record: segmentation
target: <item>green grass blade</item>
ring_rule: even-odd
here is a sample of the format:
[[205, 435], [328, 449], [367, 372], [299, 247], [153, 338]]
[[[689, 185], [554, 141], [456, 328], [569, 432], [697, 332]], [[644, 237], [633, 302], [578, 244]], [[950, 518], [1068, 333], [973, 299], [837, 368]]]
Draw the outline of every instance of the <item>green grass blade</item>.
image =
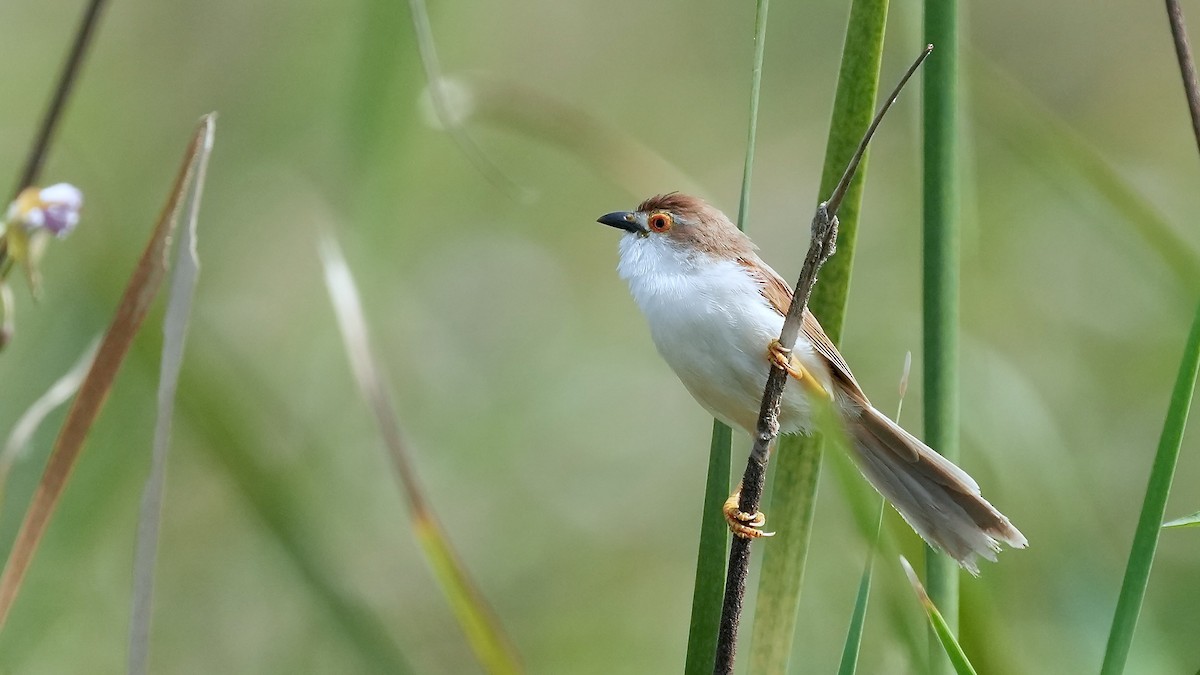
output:
[[[923, 79], [923, 333], [924, 430], [926, 443], [951, 461], [957, 461], [959, 419], [958, 396], [959, 191], [958, 178], [960, 169], [957, 148], [957, 0], [926, 0], [924, 7], [925, 42], [935, 44], [936, 51], [929, 60]], [[959, 567], [951, 558], [925, 546], [927, 581], [930, 597], [944, 613], [945, 622], [952, 630], [957, 629]], [[931, 635], [929, 672], [936, 674], [947, 672], [945, 661], [935, 657], [937, 636]]]
[[838, 671], [838, 675], [852, 675], [856, 672], [860, 651], [862, 635], [872, 580], [873, 562], [880, 543], [883, 521], [885, 503], [880, 499], [876, 528], [876, 533], [866, 560], [856, 596], [854, 608], [847, 634]]
[[925, 610], [936, 639], [936, 644], [946, 655], [950, 664], [958, 675], [976, 675], [976, 671], [968, 659], [955, 638], [953, 631], [918, 579], [915, 572], [905, 558], [901, 556], [900, 561], [919, 600]]
[[1200, 527], [1200, 512], [1199, 512], [1173, 520], [1163, 524], [1162, 528], [1173, 528], [1196, 527]]
[[[697, 561], [685, 667], [685, 675], [704, 675], [713, 671], [723, 600], [729, 535], [722, 509], [730, 489], [732, 432], [729, 426], [714, 419], [703, 508], [701, 532]], [[747, 142], [738, 210], [737, 227], [744, 231], [747, 224], [752, 181], [769, 0], [757, 0], [756, 14]]]
[[1200, 306], [1198, 306], [1181, 361], [1151, 472], [1110, 632], [1101, 671], [1102, 675], [1116, 675], [1123, 672], [1140, 612], [1156, 550], [1167, 499], [1172, 482], [1200, 365]]
[[[779, 440], [773, 492], [768, 512], [772, 529], [779, 533], [764, 550], [749, 660], [751, 673], [786, 673], [794, 634], [813, 515], [820, 464], [821, 440], [788, 435]], [[822, 200], [832, 192], [874, 115], [888, 4], [888, 0], [854, 0], [850, 11], [819, 196]], [[837, 252], [821, 270], [821, 282], [814, 287], [809, 306], [836, 345], [840, 340], [850, 280], [856, 234], [867, 162], [865, 158], [840, 208]]]
[[[856, 672], [861, 645], [862, 634], [873, 575], [873, 562], [883, 542], [883, 524], [886, 502], [876, 497], [877, 502], [874, 532], [871, 545], [860, 581], [850, 625], [848, 629], [839, 669], [839, 675], [852, 675]], [[895, 420], [899, 423], [905, 395], [908, 387], [911, 365], [911, 352], [907, 352], [899, 385], [899, 400]], [[861, 481], [858, 485], [861, 490]]]
[[749, 207], [756, 142], [760, 96], [769, 0], [757, 0], [755, 31], [755, 49], [753, 60], [747, 143], [743, 171], [743, 179], [740, 193], [737, 223], [738, 228], [744, 231], [748, 221]]
[[722, 605], [725, 570], [729, 532], [722, 513], [722, 507], [730, 487], [732, 429], [719, 421], [714, 420], [703, 509], [701, 530], [684, 672], [688, 675], [703, 675], [712, 672], [716, 642]]

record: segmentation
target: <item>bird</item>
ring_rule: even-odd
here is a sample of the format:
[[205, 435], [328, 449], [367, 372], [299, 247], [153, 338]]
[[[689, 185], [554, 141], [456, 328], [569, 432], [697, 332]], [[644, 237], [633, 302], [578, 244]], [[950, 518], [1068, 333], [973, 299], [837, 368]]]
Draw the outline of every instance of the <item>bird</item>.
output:
[[[982, 497], [977, 481], [873, 406], [815, 316], [805, 309], [799, 339], [790, 351], [777, 342], [793, 292], [786, 282], [757, 255], [757, 246], [718, 209], [700, 198], [676, 192], [649, 197], [633, 211], [618, 211], [602, 215], [597, 222], [622, 230], [617, 270], [648, 323], [655, 348], [695, 400], [718, 420], [754, 435], [767, 377], [773, 363], [789, 373], [780, 408], [779, 428], [782, 433], [813, 433], [815, 405], [830, 403], [847, 431], [849, 450], [860, 472], [926, 542], [955, 559], [962, 568], [977, 576], [979, 556], [994, 562], [1003, 544], [1025, 549], [1028, 540], [1003, 514]], [[761, 512], [750, 514], [738, 510], [739, 486], [722, 508], [732, 534], [749, 539], [772, 535], [762, 530], [766, 518]]]

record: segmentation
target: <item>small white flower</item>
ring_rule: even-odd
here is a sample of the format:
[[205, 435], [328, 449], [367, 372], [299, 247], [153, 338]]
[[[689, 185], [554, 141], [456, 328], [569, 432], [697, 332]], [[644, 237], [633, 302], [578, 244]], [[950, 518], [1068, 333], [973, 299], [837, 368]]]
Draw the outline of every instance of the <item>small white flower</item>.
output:
[[29, 232], [44, 229], [61, 239], [69, 235], [79, 222], [79, 215], [83, 199], [81, 191], [72, 185], [65, 183], [60, 183], [44, 188], [30, 187], [21, 192], [9, 207], [6, 220], [10, 223], [19, 223]]

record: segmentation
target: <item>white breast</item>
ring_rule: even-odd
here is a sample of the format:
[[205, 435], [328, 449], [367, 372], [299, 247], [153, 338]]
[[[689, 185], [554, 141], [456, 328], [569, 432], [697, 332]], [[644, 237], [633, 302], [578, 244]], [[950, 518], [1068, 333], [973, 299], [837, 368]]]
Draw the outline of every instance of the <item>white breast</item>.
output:
[[[720, 260], [702, 252], [684, 252], [666, 237], [626, 235], [621, 238], [618, 272], [629, 284], [632, 295], [647, 320], [658, 351], [696, 400], [716, 418], [753, 434], [769, 367], [766, 352], [769, 342], [778, 338], [784, 320], [764, 299], [754, 278], [736, 261]], [[810, 409], [800, 387], [792, 382], [785, 391], [780, 420], [783, 432], [807, 430]], [[824, 379], [828, 377], [825, 367], [803, 336], [794, 349], [807, 369]]]

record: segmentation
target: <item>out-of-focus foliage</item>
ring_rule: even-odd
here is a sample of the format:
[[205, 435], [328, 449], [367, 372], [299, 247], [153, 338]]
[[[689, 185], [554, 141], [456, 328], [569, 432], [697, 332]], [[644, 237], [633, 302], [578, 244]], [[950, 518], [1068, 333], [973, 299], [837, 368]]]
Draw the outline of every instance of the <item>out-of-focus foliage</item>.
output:
[[[45, 171], [46, 182], [70, 181], [88, 195], [83, 227], [42, 261], [42, 301], [16, 292], [21, 329], [0, 358], [0, 430], [8, 429], [107, 323], [177, 163], [177, 146], [200, 113], [220, 110], [223, 130], [205, 191], [203, 265], [179, 397], [159, 559], [151, 666], [152, 672], [372, 672], [407, 659], [418, 673], [471, 672], [473, 660], [403, 523], [403, 504], [343, 358], [313, 249], [317, 225], [335, 228], [354, 267], [419, 469], [448, 529], [532, 672], [633, 673], [677, 671], [684, 658], [709, 423], [654, 352], [643, 322], [614, 271], [616, 234], [593, 219], [679, 185], [645, 184], [636, 195], [562, 148], [477, 120], [470, 133], [499, 168], [539, 197], [517, 204], [477, 174], [448, 137], [424, 124], [416, 101], [425, 87], [402, 3], [209, 2], [115, 2], [108, 10]], [[1081, 672], [1098, 666], [1194, 297], [1082, 172], [1046, 173], [1063, 161], [1053, 143], [1036, 152], [1006, 140], [1021, 118], [988, 114], [971, 98], [964, 105], [962, 462], [1031, 542], [963, 584], [962, 646], [980, 672]], [[735, 211], [744, 142], [752, 4], [526, 2], [432, 4], [430, 17], [446, 74], [481, 70], [586, 112], [672, 162], [729, 212]], [[1109, 4], [1081, 14], [1074, 6], [1022, 1], [971, 5], [960, 40], [1018, 80], [1199, 248], [1200, 174], [1161, 8]], [[123, 667], [138, 494], [148, 468], [161, 337], [140, 336], [64, 496], [0, 640], [0, 669], [23, 673], [114, 672]], [[775, 3], [766, 58], [753, 205], [755, 241], [786, 279], [799, 272], [827, 130], [847, 2]], [[897, 362], [920, 342], [919, 167], [915, 105], [898, 106], [873, 147], [842, 350], [875, 403], [889, 410]], [[830, 472], [824, 476], [794, 648], [813, 672], [834, 670], [867, 546]], [[1, 156], [15, 177], [79, 7], [55, 0], [0, 5]], [[1200, 663], [1198, 541], [1183, 530], [1162, 537], [1127, 673], [1188, 672]], [[924, 621], [897, 574], [879, 575], [872, 601], [859, 671], [904, 672], [906, 632]], [[34, 437], [29, 458], [14, 467], [0, 515], [0, 549], [7, 550], [63, 415], [57, 412]], [[1167, 514], [1191, 513], [1200, 501], [1199, 442], [1186, 436]], [[918, 9], [893, 5], [884, 64], [903, 64], [918, 48]], [[892, 514], [888, 522], [910, 559], [919, 543]], [[904, 416], [920, 420], [921, 383], [914, 378]], [[965, 61], [964, 78], [986, 78]], [[735, 435], [735, 465], [747, 443]]]

